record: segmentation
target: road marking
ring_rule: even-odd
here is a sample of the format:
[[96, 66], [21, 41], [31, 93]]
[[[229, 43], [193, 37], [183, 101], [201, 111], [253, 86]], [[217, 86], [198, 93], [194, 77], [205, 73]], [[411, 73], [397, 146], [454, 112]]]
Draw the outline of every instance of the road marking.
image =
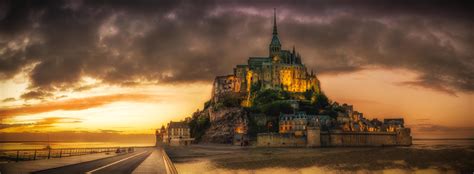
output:
[[149, 151], [146, 151], [139, 153], [128, 157], [114, 162], [103, 166], [90, 171], [86, 172], [86, 174], [90, 174], [94, 172], [105, 168], [113, 165], [126, 160], [142, 154], [147, 152]]
[[[169, 170], [170, 172], [169, 167], [166, 160], [164, 155], [162, 155], [164, 164], [165, 164], [165, 169], [167, 174], [168, 172]], [[474, 174], [474, 173], [473, 172], [473, 174]]]

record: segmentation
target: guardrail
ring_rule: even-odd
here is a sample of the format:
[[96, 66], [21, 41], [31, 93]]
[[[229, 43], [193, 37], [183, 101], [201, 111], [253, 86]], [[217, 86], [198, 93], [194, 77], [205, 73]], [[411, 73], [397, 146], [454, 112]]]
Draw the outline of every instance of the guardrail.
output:
[[161, 148], [162, 152], [165, 165], [166, 169], [166, 173], [169, 174], [178, 174], [178, 173], [174, 165], [170, 159], [166, 152], [163, 148]]
[[21, 161], [36, 160], [42, 159], [59, 158], [73, 156], [83, 155], [96, 153], [115, 152], [120, 152], [127, 151], [128, 149], [134, 147], [99, 147], [95, 148], [69, 148], [51, 149], [53, 148], [45, 149], [30, 149], [8, 150], [0, 150], [0, 161], [15, 162]]

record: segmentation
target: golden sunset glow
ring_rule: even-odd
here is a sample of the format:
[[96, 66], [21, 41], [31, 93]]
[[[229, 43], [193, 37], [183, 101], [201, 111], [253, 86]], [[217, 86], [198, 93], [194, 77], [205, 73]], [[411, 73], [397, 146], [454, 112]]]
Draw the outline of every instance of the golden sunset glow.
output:
[[[193, 83], [191, 84], [163, 85], [150, 85], [134, 87], [102, 86], [86, 92], [72, 92], [59, 94], [68, 96], [55, 100], [50, 100], [36, 103], [20, 100], [11, 105], [3, 103], [0, 112], [4, 124], [13, 126], [1, 129], [1, 132], [35, 132], [80, 131], [99, 132], [103, 130], [113, 130], [121, 133], [130, 134], [140, 133], [153, 134], [154, 130], [170, 120], [181, 120], [190, 115], [198, 109], [202, 109], [202, 104], [210, 98], [211, 84], [207, 83]], [[320, 80], [325, 93], [333, 100], [342, 103], [351, 103], [368, 118], [386, 118], [403, 116], [406, 120], [406, 124], [413, 127], [415, 137], [467, 137], [472, 136], [473, 131], [465, 127], [474, 127], [470, 119], [469, 105], [473, 102], [473, 95], [463, 94], [456, 96], [416, 87], [400, 84], [408, 78], [416, 79], [416, 73], [404, 70], [393, 70], [374, 69], [339, 75], [321, 75]], [[2, 89], [6, 91], [16, 91], [18, 87], [27, 86], [20, 80], [16, 83], [11, 81], [3, 82]], [[428, 131], [416, 129], [417, 126], [442, 125], [453, 128], [448, 131]], [[3, 98], [12, 97], [7, 93], [1, 93]]]
[[170, 173], [250, 174], [335, 173], [474, 173], [474, 38], [472, 4], [462, 1], [415, 0], [401, 1], [388, 0], [236, 1], [176, 1], [146, 0], [112, 1], [78, 0], [41, 1], [35, 0], [0, 0], [0, 173]]
[[[0, 111], [2, 119], [2, 124], [6, 125], [1, 130], [1, 132], [44, 132], [67, 131], [77, 131], [100, 132], [103, 130], [111, 130], [122, 133], [129, 134], [152, 134], [156, 128], [169, 121], [182, 119], [201, 107], [204, 102], [210, 97], [210, 93], [205, 91], [210, 91], [210, 84], [200, 83], [196, 83], [188, 85], [151, 85], [136, 87], [127, 87], [109, 86], [105, 85], [86, 92], [63, 92], [59, 95], [68, 95], [59, 99], [46, 100], [39, 102], [22, 101], [11, 102], [15, 104], [8, 105], [4, 102]], [[14, 91], [25, 84], [8, 82], [2, 84], [2, 89]], [[7, 98], [12, 95], [4, 95], [3, 98]]]
[[[470, 109], [474, 103], [472, 48], [472, 28], [470, 23], [446, 13], [446, 18], [441, 19], [416, 11], [399, 11], [388, 14], [370, 6], [366, 8], [347, 6], [337, 3], [333, 7], [317, 5], [318, 11], [304, 6], [281, 3], [201, 4], [203, 8], [191, 8], [197, 4], [155, 5], [164, 9], [141, 9], [150, 5], [111, 6], [65, 1], [53, 7], [11, 3], [12, 7], [18, 4], [25, 12], [11, 13], [9, 1], [4, 8], [0, 8], [0, 91], [0, 134], [17, 138], [14, 133], [103, 133], [132, 135], [137, 134], [153, 135], [156, 129], [172, 120], [178, 121], [190, 116], [211, 99], [215, 77], [222, 77], [233, 72], [247, 82], [235, 89], [245, 88], [249, 92], [253, 83], [262, 79], [270, 85], [269, 79], [276, 81], [287, 91], [304, 92], [309, 89], [325, 93], [332, 102], [345, 103], [352, 105], [367, 118], [404, 118], [406, 125], [412, 128], [413, 138], [474, 138], [474, 126], [473, 115]], [[300, 64], [305, 66], [282, 66], [279, 77], [270, 77], [270, 73], [260, 74], [259, 70], [244, 67], [251, 64], [269, 68], [262, 57], [251, 57], [270, 54], [269, 60], [277, 62], [287, 61], [287, 65]], [[252, 106], [249, 94], [242, 105]], [[275, 15], [274, 7], [280, 8], [277, 19]], [[278, 54], [282, 50], [286, 51], [283, 57]]]

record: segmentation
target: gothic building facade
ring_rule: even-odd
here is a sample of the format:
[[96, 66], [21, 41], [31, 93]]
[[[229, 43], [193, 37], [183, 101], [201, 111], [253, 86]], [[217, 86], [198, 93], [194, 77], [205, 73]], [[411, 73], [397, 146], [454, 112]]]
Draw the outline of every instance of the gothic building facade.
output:
[[293, 47], [292, 51], [282, 49], [282, 45], [279, 38], [276, 22], [276, 13], [274, 13], [272, 38], [269, 47], [269, 55], [265, 56], [249, 57], [247, 64], [235, 66], [233, 75], [221, 76], [216, 77], [213, 86], [213, 93], [212, 91], [213, 100], [218, 100], [219, 96], [226, 93], [233, 92], [231, 93], [249, 94], [252, 87], [257, 85], [260, 89], [270, 89], [283, 90], [291, 92], [305, 92], [308, 90], [312, 90], [318, 94], [320, 91], [320, 83], [316, 76], [313, 72], [309, 73], [306, 67], [302, 62], [302, 59], [300, 54], [296, 52], [295, 47]]

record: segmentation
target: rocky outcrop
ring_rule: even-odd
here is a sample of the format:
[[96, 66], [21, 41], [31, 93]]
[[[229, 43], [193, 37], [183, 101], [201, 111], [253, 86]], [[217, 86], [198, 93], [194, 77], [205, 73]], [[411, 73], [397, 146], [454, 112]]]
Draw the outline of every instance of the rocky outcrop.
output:
[[215, 143], [228, 144], [232, 143], [233, 138], [236, 131], [237, 126], [246, 130], [247, 129], [248, 117], [246, 112], [240, 107], [223, 107], [217, 110], [216, 110], [211, 107], [208, 110], [211, 122], [210, 126], [203, 137], [202, 136], [201, 142], [206, 143]]

